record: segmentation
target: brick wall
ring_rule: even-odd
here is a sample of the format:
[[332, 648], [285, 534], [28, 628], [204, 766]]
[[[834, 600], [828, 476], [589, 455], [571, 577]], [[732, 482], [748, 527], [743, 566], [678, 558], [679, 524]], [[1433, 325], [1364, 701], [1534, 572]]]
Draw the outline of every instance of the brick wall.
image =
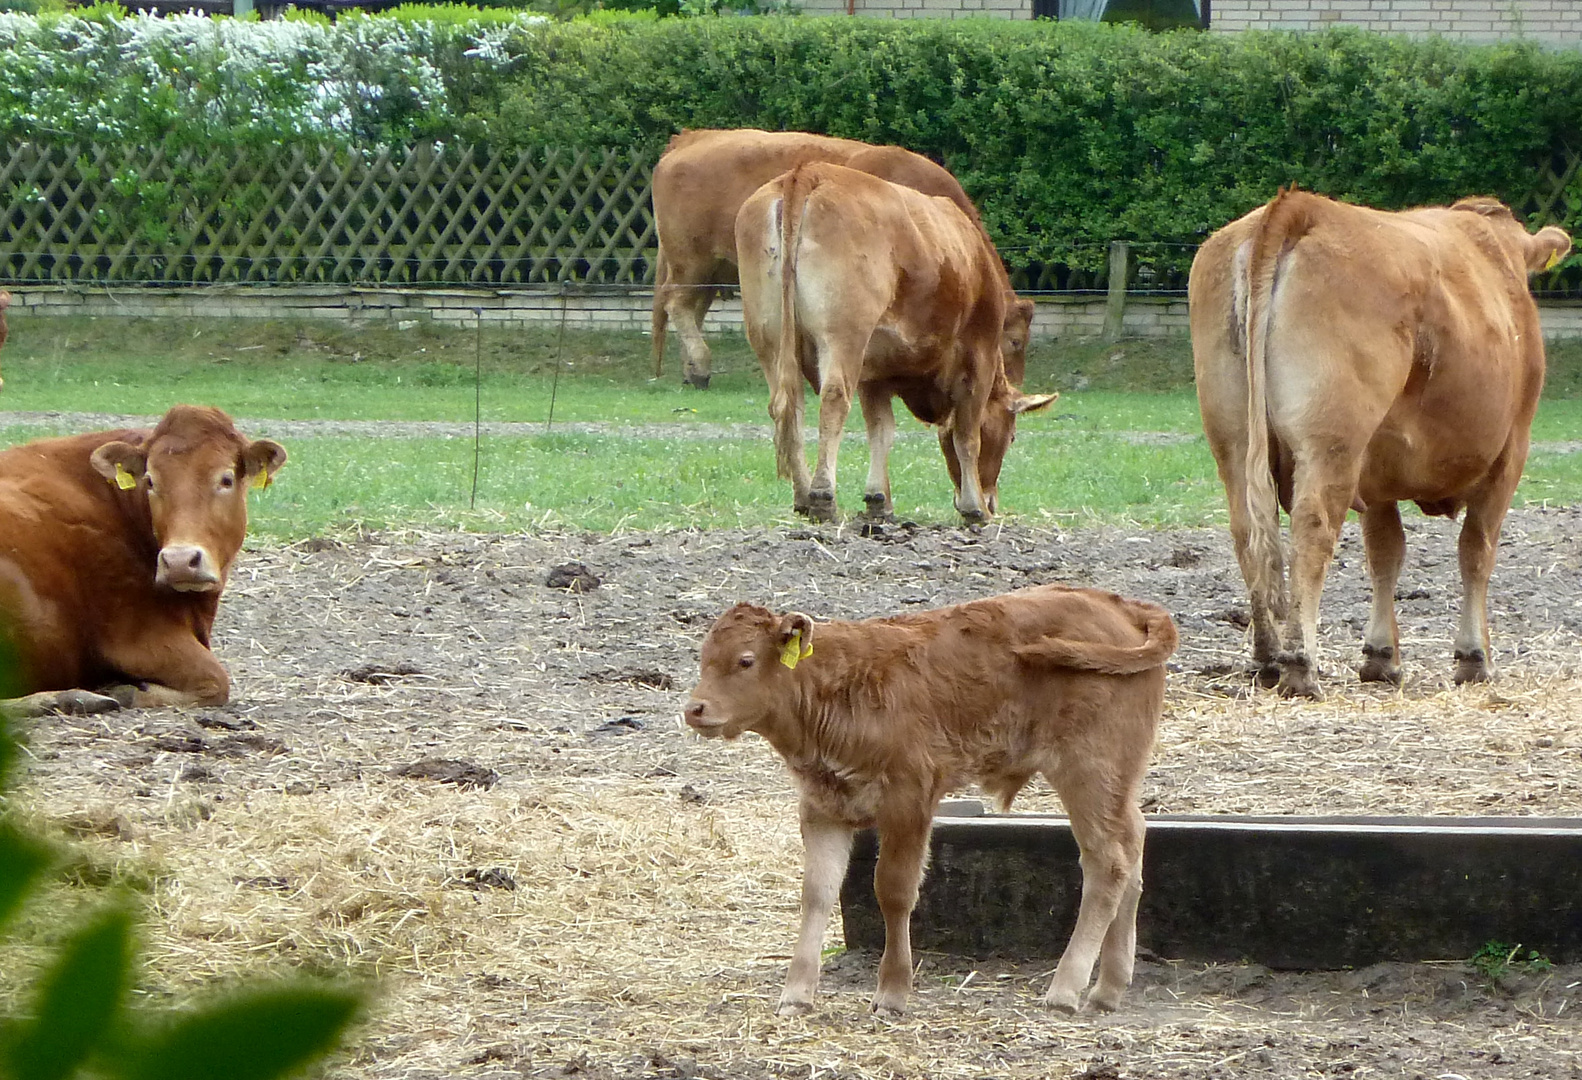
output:
[[[271, 288], [234, 287], [89, 291], [75, 288], [12, 286], [14, 314], [195, 319], [209, 317], [331, 320], [352, 325], [430, 321], [460, 327], [472, 326], [479, 311], [485, 326], [556, 325], [561, 317], [562, 296], [549, 291], [425, 290], [351, 290], [327, 287]], [[581, 290], [564, 296], [566, 325], [572, 328], [647, 331], [652, 291], [627, 289]], [[1106, 302], [1103, 295], [1038, 297], [1033, 333], [1038, 338], [1095, 337], [1102, 332]], [[1187, 302], [1177, 297], [1131, 297], [1124, 312], [1124, 334], [1136, 337], [1185, 336], [1188, 331]], [[1539, 304], [1546, 338], [1582, 338], [1582, 301], [1549, 301]], [[712, 332], [740, 332], [741, 310], [738, 298], [715, 303], [704, 328]]]
[[1475, 43], [1522, 37], [1555, 47], [1582, 47], [1582, 4], [1575, 0], [1213, 0], [1211, 29], [1222, 33], [1251, 29], [1313, 30], [1342, 25], [1420, 36], [1434, 34]]

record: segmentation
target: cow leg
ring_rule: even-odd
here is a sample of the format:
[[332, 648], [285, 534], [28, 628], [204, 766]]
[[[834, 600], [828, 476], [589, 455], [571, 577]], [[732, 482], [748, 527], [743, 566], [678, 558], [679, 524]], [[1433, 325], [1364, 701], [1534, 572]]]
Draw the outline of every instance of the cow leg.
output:
[[[130, 688], [130, 703], [133, 707], [214, 706], [225, 704], [229, 698], [229, 676], [214, 654], [189, 633], [176, 627], [163, 633], [147, 628], [139, 635], [111, 641], [102, 648], [107, 662], [134, 681]], [[107, 688], [107, 692], [121, 698], [120, 688]]]
[[836, 516], [836, 473], [840, 441], [852, 402], [851, 388], [837, 366], [823, 377], [820, 395], [818, 449], [808, 499], [808, 517], [818, 521], [833, 521]]
[[1104, 958], [1099, 981], [1090, 1000], [1093, 1007], [1108, 1010], [1117, 1007], [1130, 981], [1135, 954], [1135, 914], [1142, 887], [1141, 864], [1145, 822], [1126, 791], [1112, 792], [1085, 779], [1058, 775], [1057, 790], [1070, 816], [1072, 831], [1079, 845], [1083, 884], [1077, 923], [1045, 997], [1046, 1005], [1065, 1012], [1075, 1012], [1102, 950]]
[[1457, 664], [1454, 678], [1457, 685], [1488, 681], [1493, 677], [1486, 605], [1488, 585], [1494, 566], [1499, 535], [1525, 459], [1522, 452], [1513, 468], [1508, 455], [1506, 467], [1469, 498], [1458, 542], [1458, 553], [1462, 586], [1462, 607], [1454, 642], [1453, 654]]
[[1364, 661], [1358, 672], [1363, 682], [1384, 682], [1397, 685], [1401, 682], [1399, 635], [1394, 603], [1394, 595], [1404, 558], [1405, 540], [1397, 503], [1389, 502], [1368, 506], [1363, 515], [1363, 539], [1373, 591], [1369, 620], [1365, 631], [1363, 646]]
[[921, 809], [921, 815], [887, 816], [879, 822], [879, 851], [874, 880], [876, 897], [886, 925], [886, 945], [880, 962], [877, 991], [872, 1002], [872, 1010], [883, 1015], [898, 1016], [903, 1013], [911, 987], [913, 970], [910, 942], [910, 918], [916, 902], [927, 856], [933, 803], [921, 799], [907, 801]]
[[804, 845], [804, 872], [801, 902], [802, 924], [778, 1010], [782, 1016], [811, 1011], [818, 980], [824, 935], [848, 865], [854, 830], [842, 823], [823, 818], [804, 803], [802, 807], [801, 833]]
[[699, 389], [707, 389], [711, 375], [711, 355], [702, 330], [705, 317], [718, 292], [717, 288], [710, 286], [668, 285], [666, 289], [666, 308], [679, 336], [684, 359], [683, 380]]
[[1279, 661], [1281, 669], [1278, 691], [1283, 695], [1321, 699], [1323, 695], [1317, 679], [1317, 623], [1320, 598], [1330, 562], [1355, 490], [1355, 469], [1348, 470], [1342, 482], [1303, 482], [1299, 465], [1297, 487], [1290, 514], [1291, 543], [1290, 606], [1284, 630]]
[[17, 719], [34, 718], [54, 713], [85, 715], [114, 711], [120, 708], [122, 703], [115, 697], [80, 689], [70, 689], [59, 691], [45, 691], [18, 698], [0, 700], [0, 715]]
[[864, 496], [867, 516], [878, 519], [889, 519], [894, 512], [888, 469], [888, 462], [896, 434], [896, 426], [891, 395], [871, 384], [859, 384], [859, 393], [869, 444], [869, 470]]

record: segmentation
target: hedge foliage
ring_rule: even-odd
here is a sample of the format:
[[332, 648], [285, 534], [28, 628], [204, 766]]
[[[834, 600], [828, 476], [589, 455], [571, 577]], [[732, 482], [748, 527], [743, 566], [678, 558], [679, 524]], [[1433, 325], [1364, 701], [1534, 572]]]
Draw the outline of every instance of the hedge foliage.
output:
[[[1582, 52], [1546, 52], [1532, 45], [1469, 46], [1341, 30], [1311, 34], [1152, 34], [1127, 26], [1051, 22], [917, 21], [793, 17], [660, 19], [622, 15], [548, 23], [508, 17], [432, 21], [415, 8], [399, 16], [260, 24], [190, 18], [151, 20], [105, 13], [47, 19], [0, 14], [0, 138], [275, 144], [310, 137], [356, 146], [436, 137], [502, 145], [662, 145], [671, 133], [688, 126], [754, 126], [810, 130], [908, 146], [941, 159], [962, 179], [1001, 245], [1033, 259], [1096, 263], [1102, 243], [1114, 238], [1188, 245], [1290, 183], [1385, 208], [1485, 193], [1522, 205], [1543, 166], [1582, 141]], [[1582, 226], [1581, 181], [1559, 207], [1562, 224]]]

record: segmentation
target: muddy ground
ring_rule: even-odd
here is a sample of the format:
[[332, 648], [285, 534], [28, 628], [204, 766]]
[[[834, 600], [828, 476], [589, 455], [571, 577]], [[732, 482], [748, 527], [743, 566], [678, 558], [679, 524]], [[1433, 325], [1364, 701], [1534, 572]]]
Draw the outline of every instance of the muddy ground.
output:
[[[1305, 974], [1146, 957], [1128, 1002], [1112, 1017], [1052, 1017], [1037, 1003], [1054, 962], [923, 956], [912, 1013], [893, 1024], [867, 1014], [876, 957], [836, 953], [812, 1017], [782, 1020], [772, 1013], [795, 927], [798, 846], [790, 787], [764, 743], [701, 744], [675, 723], [710, 619], [741, 598], [825, 617], [860, 617], [950, 603], [1044, 581], [1097, 585], [1164, 603], [1181, 627], [1160, 748], [1144, 792], [1149, 812], [1582, 815], [1582, 710], [1577, 660], [1582, 631], [1582, 508], [1514, 512], [1503, 537], [1491, 603], [1502, 679], [1491, 687], [1450, 688], [1450, 641], [1458, 595], [1452, 526], [1413, 518], [1399, 601], [1408, 679], [1402, 691], [1359, 686], [1350, 674], [1367, 608], [1360, 540], [1350, 526], [1324, 599], [1326, 702], [1294, 704], [1251, 692], [1243, 669], [1245, 607], [1227, 536], [1218, 530], [927, 528], [786, 527], [770, 531], [555, 536], [395, 535], [252, 546], [241, 558], [216, 627], [215, 649], [233, 672], [235, 701], [225, 709], [45, 719], [33, 729], [27, 795], [39, 819], [65, 829], [97, 861], [147, 885], [149, 991], [177, 995], [204, 981], [264, 970], [349, 971], [381, 988], [378, 1004], [333, 1073], [345, 1077], [1114, 1077], [1567, 1077], [1582, 1074], [1582, 967], [1532, 965], [1490, 975], [1456, 961]], [[397, 768], [435, 757], [475, 767], [449, 780], [395, 775]], [[585, 593], [545, 584], [554, 566], [577, 561], [600, 582]], [[1054, 809], [1042, 788], [1018, 806]]]

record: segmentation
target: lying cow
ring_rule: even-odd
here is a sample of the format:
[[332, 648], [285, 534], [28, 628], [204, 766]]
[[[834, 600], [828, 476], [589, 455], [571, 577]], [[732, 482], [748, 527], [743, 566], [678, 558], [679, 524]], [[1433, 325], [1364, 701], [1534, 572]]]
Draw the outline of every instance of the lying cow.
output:
[[[1457, 684], [1491, 677], [1486, 595], [1501, 527], [1527, 457], [1530, 427], [1545, 374], [1544, 346], [1527, 278], [1566, 255], [1570, 237], [1552, 225], [1530, 236], [1503, 204], [1485, 198], [1395, 213], [1339, 203], [1293, 189], [1209, 237], [1194, 260], [1188, 289], [1198, 394], [1205, 430], [1227, 493], [1234, 544], [1251, 599], [1254, 656], [1262, 682], [1290, 695], [1318, 697], [1316, 624], [1323, 583], [1347, 509], [1359, 510], [1374, 596], [1363, 644], [1362, 680], [1400, 682], [1400, 644], [1392, 599], [1405, 553], [1397, 502], [1411, 499], [1428, 515], [1465, 516], [1459, 543], [1463, 598], [1454, 644]], [[1279, 507], [1291, 515], [1289, 596], [1279, 533]]]
[[[997, 512], [997, 481], [1019, 414], [1047, 406], [1057, 395], [1023, 395], [1007, 380], [1000, 346], [1008, 312], [998, 256], [977, 225], [952, 203], [838, 165], [815, 163], [801, 166], [765, 184], [744, 203], [736, 223], [744, 318], [748, 336], [768, 380], [779, 475], [793, 482], [794, 508], [816, 519], [834, 518], [837, 449], [852, 400], [860, 395], [869, 438], [870, 467], [864, 495], [870, 513], [883, 516], [892, 509], [887, 463], [895, 426], [890, 397], [899, 396], [923, 421], [936, 424], [956, 488], [955, 508], [970, 522]], [[803, 378], [820, 393], [817, 468], [809, 475], [802, 443]]]
[[[813, 161], [833, 162], [954, 202], [981, 229], [978, 212], [951, 172], [906, 149], [800, 132], [771, 132], [755, 129], [688, 130], [673, 137], [653, 172], [652, 193], [658, 249], [651, 325], [656, 377], [662, 373], [667, 322], [674, 318], [684, 354], [684, 380], [706, 389], [712, 362], [702, 331], [705, 316], [720, 288], [737, 282], [735, 222], [740, 206], [762, 184], [798, 165]], [[1011, 383], [1021, 385], [1033, 309], [1031, 301], [1016, 301], [1003, 267], [997, 262], [1002, 287], [1008, 294], [1012, 317], [1007, 324], [1005, 364]]]
[[801, 930], [779, 1006], [783, 1014], [812, 1008], [823, 936], [846, 869], [855, 829], [875, 826], [880, 838], [874, 889], [887, 926], [874, 1010], [894, 1014], [903, 1011], [913, 971], [908, 929], [928, 851], [933, 812], [944, 793], [975, 780], [1003, 811], [1033, 775], [1041, 772], [1059, 793], [1081, 851], [1083, 890], [1077, 924], [1045, 999], [1054, 1008], [1075, 1011], [1097, 958], [1100, 975], [1087, 1004], [1105, 1011], [1117, 1007], [1132, 976], [1144, 833], [1138, 793], [1154, 744], [1165, 684], [1164, 662], [1177, 646], [1177, 631], [1164, 609], [1104, 592], [1048, 584], [935, 611], [857, 622], [814, 623], [807, 615], [738, 604], [717, 619], [702, 645], [700, 680], [684, 710], [685, 722], [702, 735], [731, 739], [751, 730], [766, 739], [785, 759], [800, 789], [800, 814], [805, 853]]
[[[114, 430], [34, 442], [0, 452], [0, 632], [7, 629], [20, 663], [20, 700], [8, 703], [9, 711], [33, 714], [57, 709], [96, 711], [116, 706], [220, 705], [229, 699], [229, 675], [209, 650], [210, 631], [230, 569], [247, 531], [247, 487], [266, 484], [287, 459], [285, 449], [270, 440], [247, 440], [222, 411], [176, 405], [153, 430]], [[102, 695], [82, 691], [107, 687]]]

